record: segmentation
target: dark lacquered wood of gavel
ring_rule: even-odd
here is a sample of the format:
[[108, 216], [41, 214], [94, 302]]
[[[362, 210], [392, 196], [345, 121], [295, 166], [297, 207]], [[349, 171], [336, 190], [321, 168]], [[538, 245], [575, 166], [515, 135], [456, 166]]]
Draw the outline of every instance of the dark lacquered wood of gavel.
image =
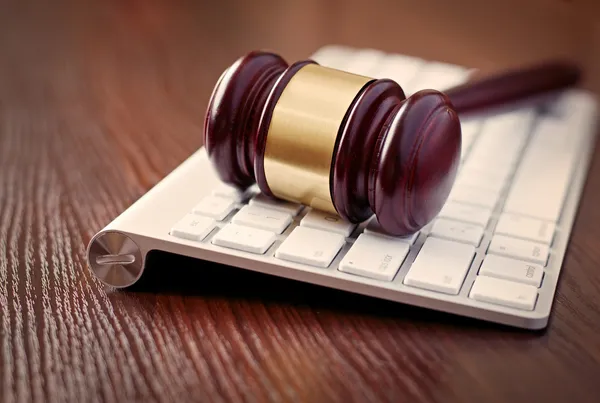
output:
[[271, 197], [299, 203], [336, 214], [353, 223], [363, 222], [374, 214], [385, 231], [392, 235], [400, 236], [414, 233], [433, 220], [446, 202], [456, 177], [461, 151], [461, 128], [459, 114], [481, 110], [568, 87], [577, 83], [581, 73], [577, 67], [560, 61], [543, 63], [505, 72], [461, 85], [443, 92], [425, 89], [406, 98], [402, 89], [395, 81], [361, 76], [322, 66], [310, 59], [289, 64], [277, 54], [255, 51], [240, 58], [221, 75], [211, 96], [205, 117], [204, 142], [207, 153], [221, 180], [242, 190], [256, 183], [261, 192]]

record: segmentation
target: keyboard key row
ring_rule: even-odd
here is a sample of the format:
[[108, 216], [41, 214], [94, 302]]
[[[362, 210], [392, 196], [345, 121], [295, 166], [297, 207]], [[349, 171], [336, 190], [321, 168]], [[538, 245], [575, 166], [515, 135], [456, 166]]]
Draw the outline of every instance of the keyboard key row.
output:
[[530, 216], [538, 219], [556, 222], [559, 218], [571, 175], [577, 155], [575, 148], [566, 141], [571, 135], [568, 129], [559, 123], [544, 121], [537, 128], [533, 136], [532, 142], [525, 153], [504, 207], [506, 212]]
[[529, 137], [529, 129], [532, 124], [534, 116], [529, 110], [513, 112], [488, 119], [483, 123], [477, 138], [468, 157], [460, 169], [454, 189], [456, 200], [467, 202], [471, 199], [473, 203], [493, 208], [508, 179], [515, 171], [519, 157]]
[[[320, 267], [328, 267], [346, 242], [345, 236], [334, 233], [301, 226], [297, 226], [276, 250], [275, 257], [281, 259], [303, 264]], [[277, 241], [277, 232], [258, 228], [252, 222], [252, 226], [238, 223], [230, 223], [225, 225], [216, 233], [211, 242], [215, 245], [256, 254], [263, 254]], [[170, 234], [179, 238], [199, 242], [203, 241], [216, 226], [216, 221], [208, 217], [198, 216], [194, 214], [188, 214], [170, 230]]]
[[[541, 286], [548, 250], [545, 245], [500, 235], [495, 235], [490, 244], [487, 255], [479, 269], [477, 279], [470, 293], [470, 298], [521, 309], [532, 309], [537, 293], [537, 288]], [[475, 256], [475, 247], [479, 244], [482, 234], [482, 227], [450, 220], [438, 219], [403, 281], [405, 285], [452, 295], [458, 295]], [[411, 244], [405, 240], [371, 233], [361, 233], [339, 264], [338, 270], [346, 273], [388, 282], [394, 279], [409, 253]], [[275, 251], [275, 258], [301, 264], [324, 268], [329, 267], [346, 243], [346, 237], [342, 234], [301, 225], [295, 228]], [[211, 242], [215, 245], [256, 254], [263, 254], [278, 240], [276, 232], [236, 223], [231, 223], [218, 230]], [[216, 226], [216, 220], [194, 214], [188, 214], [172, 228], [171, 235], [194, 241], [203, 241]], [[527, 286], [536, 289], [534, 294]]]
[[[533, 265], [516, 260], [490, 255], [484, 261], [469, 293], [469, 297], [476, 300], [529, 311], [534, 309], [543, 275], [543, 268], [538, 265]], [[475, 255], [473, 247], [465, 244], [461, 245], [449, 241], [433, 238], [428, 238], [404, 279], [404, 284], [431, 291], [457, 296], [461, 289]]]
[[[251, 199], [249, 204], [242, 207], [232, 218], [232, 222], [237, 224], [270, 231], [280, 234], [290, 225], [294, 217], [304, 208], [298, 204], [272, 199], [260, 194]], [[299, 225], [337, 233], [346, 237], [350, 236], [357, 226], [346, 221], [337, 215], [320, 211], [311, 208], [302, 219]], [[192, 210], [193, 214], [203, 215], [221, 221], [229, 215], [236, 207], [234, 200], [221, 196], [206, 196]]]
[[[473, 205], [473, 199], [463, 202], [449, 201], [434, 223], [429, 237], [403, 280], [404, 285], [455, 295], [459, 293], [475, 255], [475, 249], [481, 242], [484, 230], [491, 216], [491, 207]], [[554, 232], [554, 224], [530, 218], [504, 213], [500, 218], [486, 258], [479, 269], [479, 275], [539, 288], [543, 277], [543, 270], [549, 254], [549, 245]], [[232, 221], [217, 232], [211, 241], [215, 245], [263, 255], [276, 241], [278, 235], [291, 225], [294, 215], [299, 214], [301, 208], [294, 204], [271, 199], [257, 194], [233, 216]], [[322, 268], [329, 267], [356, 226], [342, 220], [338, 216], [311, 209], [300, 221], [300, 226], [295, 228], [275, 251], [275, 258]], [[341, 261], [338, 270], [346, 273], [388, 282], [394, 279], [419, 234], [401, 238], [386, 235], [374, 217]], [[235, 200], [224, 196], [224, 192], [204, 199], [170, 231], [172, 235], [194, 241], [202, 241], [216, 227], [216, 223], [230, 214], [235, 208]], [[500, 296], [485, 297], [485, 287], [480, 286], [470, 297], [515, 307], [514, 303], [500, 300]]]

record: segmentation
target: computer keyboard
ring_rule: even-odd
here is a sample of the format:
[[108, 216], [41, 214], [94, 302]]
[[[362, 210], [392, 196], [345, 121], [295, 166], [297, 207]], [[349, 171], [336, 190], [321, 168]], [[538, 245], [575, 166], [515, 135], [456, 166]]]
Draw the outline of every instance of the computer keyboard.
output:
[[[382, 232], [375, 218], [354, 226], [334, 215], [292, 203], [269, 199], [253, 188], [243, 192], [221, 183], [209, 162], [204, 147], [196, 152], [94, 237], [88, 245], [88, 263], [98, 278], [113, 287], [127, 287], [142, 276], [147, 252], [158, 250], [198, 258], [198, 270], [202, 270], [204, 260], [384, 299], [527, 329], [541, 329], [547, 325], [596, 135], [597, 101], [591, 94], [581, 90], [568, 90], [547, 101], [497, 113], [461, 118], [463, 139], [460, 169], [449, 199], [436, 219], [413, 236], [391, 237]], [[369, 49], [328, 46], [317, 51], [312, 58], [323, 65], [367, 76], [395, 79], [409, 95], [423, 88], [442, 90], [467, 81], [475, 69]]]

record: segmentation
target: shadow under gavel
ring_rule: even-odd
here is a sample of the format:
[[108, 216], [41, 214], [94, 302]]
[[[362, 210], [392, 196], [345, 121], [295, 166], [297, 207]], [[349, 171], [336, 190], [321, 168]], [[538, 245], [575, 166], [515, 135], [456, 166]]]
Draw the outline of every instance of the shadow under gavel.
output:
[[257, 184], [261, 192], [270, 197], [294, 202], [335, 214], [352, 223], [360, 223], [375, 215], [384, 231], [397, 237], [416, 233], [435, 218], [447, 200], [455, 180], [460, 161], [461, 143], [461, 125], [459, 116], [511, 105], [575, 85], [581, 74], [577, 66], [562, 61], [552, 61], [503, 72], [466, 83], [443, 92], [425, 89], [406, 97], [400, 85], [392, 80], [366, 77], [322, 66], [311, 60], [300, 61], [289, 65], [279, 55], [266, 52], [252, 52], [237, 60], [220, 77], [211, 96], [205, 119], [204, 142], [209, 157], [222, 181], [241, 189]]

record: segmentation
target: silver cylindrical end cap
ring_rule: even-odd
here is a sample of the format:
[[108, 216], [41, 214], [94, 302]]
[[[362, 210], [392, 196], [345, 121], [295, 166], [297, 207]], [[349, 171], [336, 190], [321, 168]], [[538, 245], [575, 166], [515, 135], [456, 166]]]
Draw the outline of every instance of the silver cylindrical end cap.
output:
[[131, 238], [119, 232], [113, 231], [108, 231], [99, 234], [90, 241], [87, 257], [89, 266], [96, 277], [104, 283], [110, 286], [120, 288], [131, 286], [140, 278], [143, 271], [143, 260], [140, 248]]

